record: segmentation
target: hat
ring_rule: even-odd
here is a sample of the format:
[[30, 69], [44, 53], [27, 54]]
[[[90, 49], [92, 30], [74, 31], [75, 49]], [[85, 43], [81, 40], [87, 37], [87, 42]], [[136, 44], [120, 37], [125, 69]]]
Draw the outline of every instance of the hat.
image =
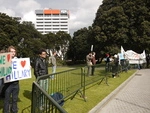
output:
[[107, 57], [109, 57], [109, 54], [106, 54]]

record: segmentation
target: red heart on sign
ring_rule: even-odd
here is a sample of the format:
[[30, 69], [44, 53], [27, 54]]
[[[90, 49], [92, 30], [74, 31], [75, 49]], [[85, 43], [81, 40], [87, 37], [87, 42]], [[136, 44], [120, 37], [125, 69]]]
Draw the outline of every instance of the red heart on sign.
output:
[[23, 68], [26, 64], [26, 61], [24, 60], [25, 61], [21, 61], [21, 65]]
[[9, 63], [10, 58], [10, 54], [8, 54], [7, 56], [7, 60]]

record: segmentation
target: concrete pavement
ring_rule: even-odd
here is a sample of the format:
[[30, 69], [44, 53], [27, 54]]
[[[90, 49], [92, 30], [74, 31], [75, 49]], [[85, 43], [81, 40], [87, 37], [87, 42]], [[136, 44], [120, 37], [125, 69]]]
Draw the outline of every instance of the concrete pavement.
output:
[[129, 78], [116, 89], [104, 99], [91, 110], [90, 109], [89, 113], [150, 113], [150, 69], [140, 69], [142, 70], [138, 70]]

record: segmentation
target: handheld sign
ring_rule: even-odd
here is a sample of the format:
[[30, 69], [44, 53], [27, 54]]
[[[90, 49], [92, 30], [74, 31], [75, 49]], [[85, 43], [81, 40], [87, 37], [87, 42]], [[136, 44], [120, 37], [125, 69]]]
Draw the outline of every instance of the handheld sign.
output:
[[8, 75], [4, 78], [4, 83], [15, 81], [25, 79], [31, 78], [31, 72], [30, 63], [30, 59], [28, 58], [21, 58], [17, 59], [12, 59], [12, 66], [11, 64], [12, 68], [12, 73]]
[[91, 53], [93, 50], [93, 45], [91, 45]]
[[0, 78], [3, 78], [8, 75], [12, 72], [11, 61], [11, 53], [0, 53]]

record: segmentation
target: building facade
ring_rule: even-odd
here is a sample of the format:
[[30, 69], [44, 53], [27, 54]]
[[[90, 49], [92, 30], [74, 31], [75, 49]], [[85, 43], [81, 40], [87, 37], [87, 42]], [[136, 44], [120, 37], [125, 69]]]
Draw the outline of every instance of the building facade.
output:
[[68, 23], [69, 17], [69, 11], [67, 10], [50, 9], [49, 9], [46, 9], [42, 10], [35, 10], [36, 18], [35, 28], [41, 33], [44, 34], [46, 34], [50, 32], [55, 33], [59, 31], [63, 31], [69, 34], [69, 27]]

